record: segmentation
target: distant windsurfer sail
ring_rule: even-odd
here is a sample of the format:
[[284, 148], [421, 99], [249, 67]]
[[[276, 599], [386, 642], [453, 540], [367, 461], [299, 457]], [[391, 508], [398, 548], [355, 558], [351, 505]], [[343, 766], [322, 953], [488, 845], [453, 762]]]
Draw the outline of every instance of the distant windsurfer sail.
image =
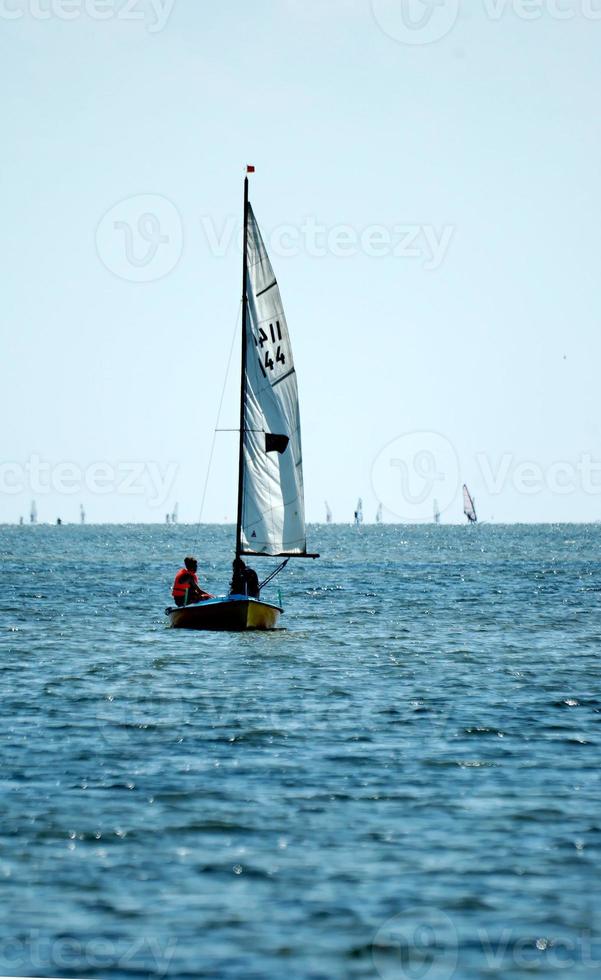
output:
[[464, 485], [463, 489], [464, 505], [464, 513], [470, 524], [474, 524], [478, 522], [477, 514], [475, 506], [475, 501], [468, 489], [467, 485]]

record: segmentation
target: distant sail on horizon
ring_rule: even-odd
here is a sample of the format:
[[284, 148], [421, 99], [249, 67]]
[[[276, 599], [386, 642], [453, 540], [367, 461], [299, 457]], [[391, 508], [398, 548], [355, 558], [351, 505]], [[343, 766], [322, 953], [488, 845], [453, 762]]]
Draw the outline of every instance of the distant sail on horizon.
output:
[[361, 498], [359, 498], [355, 512], [354, 516], [354, 520], [355, 526], [359, 526], [363, 524], [364, 519], [363, 510], [363, 502]]
[[475, 505], [475, 501], [468, 489], [467, 485], [464, 485], [463, 489], [464, 505], [464, 513], [470, 523], [477, 523], [478, 520]]
[[333, 522], [333, 516], [332, 511], [327, 501], [325, 502], [326, 516], [326, 523], [328, 524], [332, 524]]
[[441, 517], [439, 505], [437, 500], [435, 500], [433, 505], [434, 509], [434, 521], [438, 526], [441, 522]]
[[383, 505], [380, 503], [377, 510], [376, 517], [376, 524], [382, 524], [383, 522]]

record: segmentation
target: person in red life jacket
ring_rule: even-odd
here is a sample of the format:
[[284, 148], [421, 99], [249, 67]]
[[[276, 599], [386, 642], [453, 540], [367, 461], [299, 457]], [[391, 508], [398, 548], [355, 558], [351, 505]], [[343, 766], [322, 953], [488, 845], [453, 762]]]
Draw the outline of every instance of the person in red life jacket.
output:
[[192, 557], [186, 557], [184, 560], [184, 567], [178, 571], [173, 586], [172, 593], [176, 606], [181, 607], [205, 601], [215, 597], [200, 588], [197, 574], [198, 564], [196, 559]]

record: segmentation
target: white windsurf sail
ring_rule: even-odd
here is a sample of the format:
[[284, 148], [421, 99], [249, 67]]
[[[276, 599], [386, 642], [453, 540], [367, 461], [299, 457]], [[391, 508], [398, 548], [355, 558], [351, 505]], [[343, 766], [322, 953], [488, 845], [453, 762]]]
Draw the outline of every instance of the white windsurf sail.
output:
[[434, 521], [436, 525], [440, 524], [441, 520], [441, 516], [438, 501], [434, 499]]
[[354, 521], [356, 526], [362, 525], [364, 520], [363, 509], [363, 502], [361, 498], [358, 501], [356, 510], [354, 516]]
[[477, 515], [475, 507], [475, 502], [470, 493], [467, 486], [465, 484], [463, 488], [464, 506], [464, 513], [470, 523], [477, 523]]
[[277, 281], [252, 209], [248, 201], [245, 210], [246, 218], [245, 287], [246, 309], [243, 313], [244, 339], [242, 393], [242, 440], [238, 543], [238, 555], [301, 556], [306, 555], [306, 539], [300, 421], [297, 382], [288, 328]]
[[326, 523], [328, 524], [332, 524], [333, 520], [333, 514], [331, 509], [327, 501], [325, 502], [326, 516]]

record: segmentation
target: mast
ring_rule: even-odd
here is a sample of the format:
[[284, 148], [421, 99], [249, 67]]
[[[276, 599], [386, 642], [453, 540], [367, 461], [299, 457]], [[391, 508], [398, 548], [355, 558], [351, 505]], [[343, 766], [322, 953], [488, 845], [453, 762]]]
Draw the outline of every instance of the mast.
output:
[[247, 291], [247, 261], [248, 237], [249, 187], [248, 172], [253, 172], [248, 167], [244, 185], [244, 203], [243, 258], [242, 322], [241, 377], [240, 412], [239, 467], [238, 482], [238, 500], [236, 546], [236, 559], [240, 558], [242, 551], [243, 492], [244, 468], [244, 447], [246, 404], [246, 383], [248, 302]]

